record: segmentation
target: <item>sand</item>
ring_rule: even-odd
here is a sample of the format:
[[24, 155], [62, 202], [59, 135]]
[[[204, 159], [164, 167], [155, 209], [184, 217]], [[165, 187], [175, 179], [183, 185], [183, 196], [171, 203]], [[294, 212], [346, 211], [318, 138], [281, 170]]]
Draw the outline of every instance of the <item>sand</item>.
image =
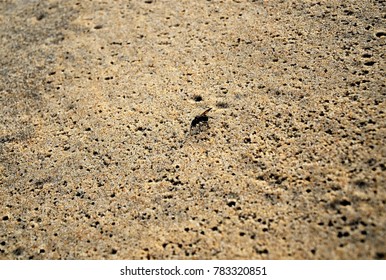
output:
[[[9, 0], [0, 2], [0, 197], [0, 259], [386, 259], [386, 182], [385, 53], [386, 33], [384, 1], [250, 1], [169, 1], [165, 0], [141, 1], [36, 1]], [[209, 108], [208, 120], [190, 130], [191, 120]]]

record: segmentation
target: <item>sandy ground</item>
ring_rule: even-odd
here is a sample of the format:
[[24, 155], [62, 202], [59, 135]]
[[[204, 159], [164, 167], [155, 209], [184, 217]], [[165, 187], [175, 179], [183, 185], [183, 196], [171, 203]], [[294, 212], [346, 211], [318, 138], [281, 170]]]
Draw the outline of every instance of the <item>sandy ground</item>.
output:
[[[386, 155], [385, 80], [386, 6], [384, 1], [366, 0], [350, 1], [316, 0], [288, 1], [176, 1], [158, 0], [148, 1], [41, 1], [8, 0], [0, 2], [0, 110], [0, 259], [386, 259], [386, 247]], [[203, 121], [190, 132], [191, 121], [209, 107], [207, 126]]]

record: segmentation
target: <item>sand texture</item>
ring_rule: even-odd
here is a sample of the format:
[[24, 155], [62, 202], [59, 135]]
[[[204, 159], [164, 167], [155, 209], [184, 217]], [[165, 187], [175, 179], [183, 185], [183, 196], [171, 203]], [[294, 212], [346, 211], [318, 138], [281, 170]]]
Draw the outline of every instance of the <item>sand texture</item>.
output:
[[[385, 83], [386, 1], [366, 0], [351, 1], [315, 0], [287, 1], [222, 0], [176, 1], [167, 0], [67, 1], [51, 0], [47, 1], [0, 0], [0, 198], [0, 259], [386, 259], [386, 128]], [[190, 131], [192, 119], [212, 107], [203, 119]]]

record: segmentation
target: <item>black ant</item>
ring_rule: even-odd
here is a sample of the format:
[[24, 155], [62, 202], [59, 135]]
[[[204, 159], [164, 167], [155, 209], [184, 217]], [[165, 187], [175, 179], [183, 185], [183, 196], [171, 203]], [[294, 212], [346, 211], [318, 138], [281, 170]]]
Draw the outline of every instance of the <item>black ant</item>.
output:
[[207, 115], [207, 113], [213, 108], [209, 108], [199, 115], [195, 116], [195, 117], [192, 121], [190, 127], [190, 135], [193, 129], [197, 127], [201, 128], [200, 127], [205, 124], [205, 126], [209, 127], [208, 122], [209, 118]]

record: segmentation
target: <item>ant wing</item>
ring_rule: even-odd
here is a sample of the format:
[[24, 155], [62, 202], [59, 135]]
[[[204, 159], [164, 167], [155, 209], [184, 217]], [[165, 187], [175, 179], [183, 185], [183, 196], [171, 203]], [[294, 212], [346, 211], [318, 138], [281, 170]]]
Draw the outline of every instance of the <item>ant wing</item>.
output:
[[203, 112], [200, 116], [204, 116], [213, 108], [209, 108]]

